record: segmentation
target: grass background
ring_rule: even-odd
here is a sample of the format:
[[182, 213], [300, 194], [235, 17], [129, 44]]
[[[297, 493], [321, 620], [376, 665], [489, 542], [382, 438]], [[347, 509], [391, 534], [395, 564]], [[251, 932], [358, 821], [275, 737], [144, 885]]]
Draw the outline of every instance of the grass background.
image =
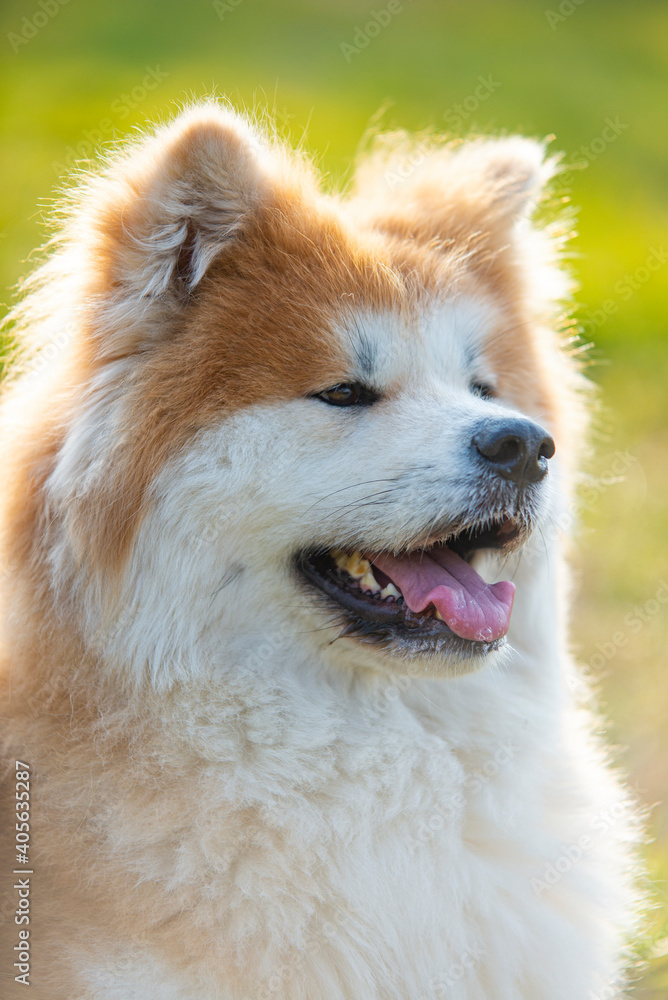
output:
[[[659, 906], [641, 950], [649, 964], [634, 993], [644, 1000], [668, 997], [668, 921], [666, 917], [668, 862], [668, 807], [662, 802], [668, 782], [668, 681], [666, 677], [666, 606], [655, 599], [668, 572], [664, 541], [667, 535], [668, 425], [665, 287], [668, 262], [658, 263], [668, 243], [668, 132], [665, 119], [668, 55], [668, 6], [661, 0], [545, 0], [464, 0], [398, 0], [400, 8], [364, 47], [357, 33], [388, 1], [316, 0], [194, 0], [118, 0], [112, 5], [73, 0], [4, 0], [0, 17], [0, 190], [0, 301], [11, 302], [13, 284], [30, 269], [29, 253], [43, 240], [43, 220], [66, 169], [143, 122], [166, 115], [179, 101], [208, 93], [227, 94], [236, 104], [267, 106], [294, 138], [316, 152], [332, 183], [346, 181], [358, 143], [371, 126], [446, 129], [458, 115], [462, 130], [519, 131], [540, 137], [555, 134], [554, 147], [584, 166], [563, 178], [580, 218], [574, 265], [580, 281], [580, 318], [586, 338], [593, 340], [591, 377], [601, 386], [604, 407], [598, 419], [597, 485], [583, 496], [578, 595], [574, 611], [574, 641], [579, 656], [596, 674], [610, 738], [644, 801], [654, 806], [647, 852]], [[484, 101], [474, 97], [480, 76], [494, 83]], [[617, 123], [618, 135], [608, 142], [602, 139], [608, 118]]]

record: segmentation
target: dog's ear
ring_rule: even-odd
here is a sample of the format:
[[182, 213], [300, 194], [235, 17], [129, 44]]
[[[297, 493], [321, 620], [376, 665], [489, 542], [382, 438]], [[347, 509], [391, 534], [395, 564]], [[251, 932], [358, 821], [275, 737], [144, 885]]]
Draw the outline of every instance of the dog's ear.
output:
[[209, 103], [184, 112], [175, 121], [158, 129], [152, 136], [111, 159], [105, 172], [91, 181], [76, 216], [74, 237], [86, 258], [81, 263], [88, 266], [94, 298], [106, 309], [122, 306], [133, 323], [139, 315], [146, 320], [164, 307], [172, 311], [185, 302], [201, 281], [214, 258], [237, 240], [247, 219], [261, 200], [267, 184], [262, 160], [267, 158], [260, 138], [245, 119], [216, 104]]
[[541, 196], [544, 186], [556, 169], [556, 159], [546, 158], [544, 144], [520, 137], [469, 140], [459, 144], [440, 145], [429, 140], [417, 146], [404, 136], [380, 137], [379, 146], [359, 169], [352, 204], [379, 226], [427, 243], [468, 241], [474, 234], [498, 236], [503, 242], [514, 223], [530, 215]]
[[544, 145], [531, 139], [519, 137], [475, 141], [464, 145], [449, 160], [446, 179], [452, 191], [459, 191], [466, 201], [499, 218], [510, 222], [529, 215], [539, 200], [546, 183], [554, 173], [557, 160], [546, 158]]

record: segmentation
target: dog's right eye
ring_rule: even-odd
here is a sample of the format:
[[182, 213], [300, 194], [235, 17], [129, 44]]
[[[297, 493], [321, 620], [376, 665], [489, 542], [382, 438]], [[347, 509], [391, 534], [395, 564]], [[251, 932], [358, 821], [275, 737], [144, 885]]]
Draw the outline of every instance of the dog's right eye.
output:
[[334, 406], [342, 407], [363, 406], [371, 405], [379, 399], [379, 393], [360, 383], [340, 383], [332, 387], [314, 395], [314, 397]]
[[470, 389], [473, 393], [481, 398], [486, 399], [495, 398], [497, 394], [492, 386], [487, 383], [479, 381], [475, 381], [470, 384]]

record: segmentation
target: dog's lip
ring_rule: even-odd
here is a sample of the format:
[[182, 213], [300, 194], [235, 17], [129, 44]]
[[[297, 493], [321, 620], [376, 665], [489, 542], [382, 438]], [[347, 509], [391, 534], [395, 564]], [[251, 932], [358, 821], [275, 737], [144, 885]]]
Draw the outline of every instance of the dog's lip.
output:
[[[508, 553], [522, 546], [528, 538], [529, 528], [517, 518], [509, 515], [503, 515], [498, 518], [491, 518], [486, 521], [477, 521], [460, 526], [454, 525], [436, 533], [428, 532], [414, 540], [411, 545], [402, 551], [406, 554], [425, 551], [439, 545], [451, 548], [466, 558], [479, 550], [496, 550], [504, 553]], [[374, 553], [370, 550], [366, 557], [373, 561]]]
[[305, 552], [297, 559], [297, 568], [303, 578], [324, 595], [330, 608], [338, 608], [340, 617], [336, 627], [341, 629], [335, 639], [346, 637], [381, 648], [388, 653], [397, 652], [401, 657], [421, 654], [449, 656], [464, 660], [481, 659], [493, 651], [500, 649], [506, 642], [505, 636], [493, 641], [480, 641], [461, 638], [446, 623], [428, 614], [415, 614], [403, 603], [386, 604], [367, 596], [339, 587], [331, 577], [317, 569], [317, 555]]
[[[414, 636], [422, 648], [431, 638], [441, 649], [451, 641], [458, 653], [486, 653], [505, 642], [505, 635], [497, 633], [487, 636], [477, 631], [460, 635], [437, 615], [433, 606], [412, 611], [401, 595], [397, 600], [381, 598], [379, 593], [371, 593], [360, 588], [336, 563], [331, 549], [312, 549], [297, 556], [297, 567], [303, 577], [319, 590], [343, 611], [344, 634], [353, 634], [368, 642], [381, 641], [387, 644], [389, 634], [400, 631], [404, 644]], [[469, 559], [476, 549], [495, 549], [502, 553], [516, 549], [529, 534], [521, 521], [507, 515], [455, 532], [449, 530], [426, 534], [422, 543], [418, 541], [402, 551], [411, 554], [428, 554], [438, 546], [447, 546], [463, 559]], [[352, 550], [370, 562], [378, 583], [384, 588], [383, 581], [394, 582], [374, 564], [380, 553], [378, 547], [370, 546]], [[382, 639], [374, 637], [374, 629]]]
[[[360, 590], [358, 595], [352, 590], [337, 585], [336, 581], [325, 572], [319, 571], [317, 567], [318, 560], [326, 558], [326, 552], [319, 552], [314, 554], [303, 553], [298, 563], [302, 573], [328, 595], [350, 610], [372, 621], [380, 623], [398, 623], [404, 620], [404, 609], [410, 615], [414, 615], [402, 602], [384, 603], [365, 594]], [[415, 615], [416, 619], [423, 617]]]

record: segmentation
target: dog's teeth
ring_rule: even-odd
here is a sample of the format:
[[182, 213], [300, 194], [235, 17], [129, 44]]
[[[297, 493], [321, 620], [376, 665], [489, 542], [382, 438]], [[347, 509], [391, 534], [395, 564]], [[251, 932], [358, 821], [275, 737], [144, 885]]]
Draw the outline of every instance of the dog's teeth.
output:
[[331, 549], [330, 554], [336, 563], [338, 567], [342, 569], [355, 579], [361, 581], [366, 574], [370, 572], [371, 568], [369, 561], [363, 558], [360, 553], [356, 551], [351, 554], [339, 549]]
[[435, 609], [435, 617], [440, 620], [442, 621], [446, 621], [444, 619], [438, 610], [439, 609]]
[[381, 589], [373, 574], [371, 567], [369, 565], [369, 568], [361, 578], [359, 581], [361, 587], [364, 589], [370, 590], [375, 593], [379, 593]]
[[384, 596], [400, 597], [400, 593], [391, 583], [381, 592], [381, 587], [374, 575], [371, 563], [360, 554], [359, 550], [349, 554], [340, 549], [331, 549], [330, 554], [339, 568], [343, 570], [356, 581], [363, 590]]

